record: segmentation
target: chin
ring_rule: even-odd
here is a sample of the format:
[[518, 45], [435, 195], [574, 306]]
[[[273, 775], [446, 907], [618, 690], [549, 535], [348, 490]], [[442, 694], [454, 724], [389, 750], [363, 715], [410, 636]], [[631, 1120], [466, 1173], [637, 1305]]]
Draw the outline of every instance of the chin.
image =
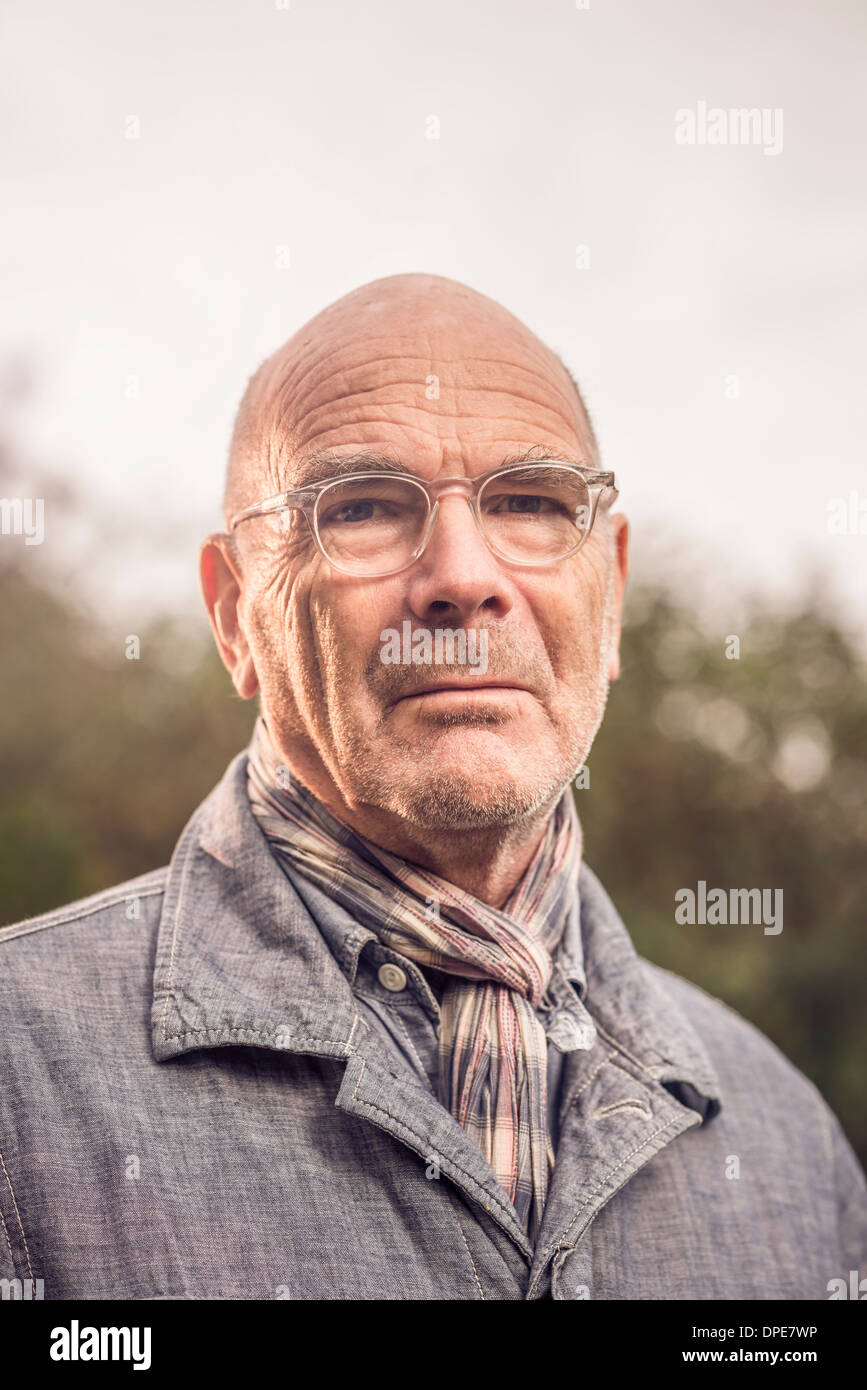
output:
[[493, 777], [487, 767], [482, 780], [467, 772], [446, 771], [419, 775], [417, 769], [405, 787], [401, 788], [393, 781], [389, 788], [389, 808], [416, 825], [429, 830], [467, 830], [514, 825], [539, 810], [546, 802], [559, 797], [567, 780], [535, 779], [531, 782], [504, 773], [501, 778]]

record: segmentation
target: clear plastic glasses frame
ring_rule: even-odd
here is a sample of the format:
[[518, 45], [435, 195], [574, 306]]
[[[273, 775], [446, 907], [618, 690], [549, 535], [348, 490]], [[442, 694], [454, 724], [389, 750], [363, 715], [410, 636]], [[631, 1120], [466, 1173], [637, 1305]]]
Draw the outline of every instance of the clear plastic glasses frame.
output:
[[[241, 510], [232, 517], [229, 524], [230, 531], [244, 521], [261, 516], [272, 516], [288, 510], [300, 510], [305, 516], [318, 549], [327, 562], [339, 571], [359, 577], [376, 578], [398, 573], [412, 565], [423, 553], [431, 538], [439, 509], [439, 496], [461, 492], [466, 499], [479, 532], [491, 552], [511, 565], [538, 567], [559, 563], [578, 551], [591, 533], [598, 511], [612, 505], [618, 495], [614, 474], [552, 459], [537, 460], [498, 467], [476, 478], [456, 477], [429, 481], [407, 472], [384, 470], [360, 471], [321, 480], [301, 488], [280, 493]], [[320, 507], [329, 490], [369, 479], [403, 481], [414, 484], [426, 495], [427, 513], [423, 523], [419, 542], [408, 557], [393, 567], [374, 570], [353, 568], [334, 559], [321, 539], [319, 524]], [[478, 506], [479, 495], [484, 487], [500, 476], [506, 478], [520, 473], [529, 479], [535, 470], [550, 472], [552, 468], [579, 475], [586, 487], [589, 499], [589, 514], [585, 527], [571, 547], [554, 558], [517, 559], [497, 545], [488, 532]]]

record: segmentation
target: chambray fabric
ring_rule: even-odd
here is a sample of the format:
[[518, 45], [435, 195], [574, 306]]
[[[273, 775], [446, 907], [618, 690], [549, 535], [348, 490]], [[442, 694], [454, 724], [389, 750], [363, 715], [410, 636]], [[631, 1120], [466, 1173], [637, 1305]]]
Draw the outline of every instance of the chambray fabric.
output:
[[372, 1026], [375, 963], [393, 959], [414, 982], [389, 1009], [418, 1006], [433, 1021], [436, 997], [416, 966], [319, 901], [312, 910], [272, 855], [246, 800], [246, 756], [241, 753], [184, 830], [169, 867], [0, 933], [0, 1289], [6, 1297], [34, 1282], [45, 1298], [389, 1300], [826, 1299], [830, 1281], [867, 1275], [867, 1183], [839, 1124], [814, 1086], [756, 1029], [693, 985], [640, 959], [599, 881], [582, 865], [579, 924], [584, 976], [580, 1005], [593, 1021], [593, 1043], [562, 1053], [556, 1164], [535, 1249], [480, 1152], [384, 1030]]
[[[387, 961], [403, 962], [401, 955], [385, 950], [375, 936], [362, 946], [351, 986], [360, 1013], [398, 1063], [409, 1068], [432, 1095], [438, 1095], [439, 1063], [439, 1017], [443, 980], [436, 979], [440, 972], [419, 965], [420, 981], [407, 972], [407, 990], [397, 993], [386, 988], [378, 980], [378, 968]], [[596, 1033], [590, 1016], [580, 1001], [586, 988], [581, 947], [578, 895], [566, 920], [563, 935], [554, 956], [554, 967], [547, 996], [535, 1013], [547, 1034], [547, 1110], [549, 1135], [555, 1154], [559, 1138], [559, 1106], [564, 1054], [593, 1044]], [[278, 859], [338, 960], [343, 957], [343, 944], [359, 927], [345, 909], [330, 899], [322, 890]]]
[[279, 758], [261, 715], [248, 748], [248, 796], [255, 816], [276, 859], [319, 887], [396, 952], [450, 977], [439, 998], [439, 1101], [456, 1117], [491, 1166], [532, 1241], [536, 1243], [555, 1157], [548, 1128], [546, 1031], [537, 1014], [553, 973], [553, 958], [577, 893], [583, 838], [571, 789], [563, 790], [528, 866], [501, 909], [494, 907], [438, 875], [371, 842], [334, 817], [315, 795], [292, 778], [278, 776]]

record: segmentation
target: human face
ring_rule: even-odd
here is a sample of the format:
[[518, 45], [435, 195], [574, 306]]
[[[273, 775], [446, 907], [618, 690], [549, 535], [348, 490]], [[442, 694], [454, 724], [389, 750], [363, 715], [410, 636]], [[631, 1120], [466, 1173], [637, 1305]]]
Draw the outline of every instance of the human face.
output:
[[[616, 655], [625, 561], [625, 534], [621, 518], [602, 516], [580, 551], [555, 566], [521, 567], [496, 558], [480, 535], [463, 495], [444, 492], [431, 539], [422, 555], [401, 573], [372, 579], [341, 573], [318, 553], [301, 513], [252, 520], [242, 526], [238, 616], [261, 693], [263, 713], [282, 754], [312, 791], [351, 810], [368, 808], [430, 831], [514, 824], [554, 802], [584, 761], [601, 720]], [[326, 314], [313, 348], [307, 335], [304, 376], [280, 398], [296, 425], [278, 487], [296, 486], [310, 457], [316, 455], [316, 477], [347, 457], [385, 455], [422, 478], [475, 477], [527, 451], [568, 462], [590, 462], [589, 436], [571, 385], [557, 360], [509, 315], [484, 299], [468, 315], [464, 306], [426, 310], [422, 340], [417, 310], [391, 302], [386, 313], [355, 305], [355, 331]], [[402, 630], [408, 620], [411, 631], [447, 629], [487, 634], [487, 670], [464, 665], [384, 664], [382, 633]]]

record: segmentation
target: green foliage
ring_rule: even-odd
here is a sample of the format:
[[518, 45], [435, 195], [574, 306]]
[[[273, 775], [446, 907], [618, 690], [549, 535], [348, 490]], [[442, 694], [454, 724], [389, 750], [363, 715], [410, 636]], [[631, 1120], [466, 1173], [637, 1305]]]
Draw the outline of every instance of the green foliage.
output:
[[140, 633], [140, 659], [126, 659], [126, 632], [96, 629], [78, 610], [55, 594], [34, 588], [15, 570], [4, 575], [0, 622], [0, 678], [2, 793], [0, 797], [0, 920], [7, 922], [37, 913], [166, 863], [185, 821], [250, 737], [255, 709], [238, 698], [215, 654], [205, 619], [190, 632], [164, 621]]
[[[631, 594], [624, 633], [622, 673], [589, 761], [591, 786], [575, 792], [585, 834], [585, 854], [621, 911], [640, 953], [699, 984], [753, 1021], [821, 1088], [865, 1161], [867, 1157], [867, 1117], [861, 1104], [867, 1035], [862, 976], [867, 826], [867, 682], [863, 666], [835, 621], [817, 609], [786, 618], [757, 612], [741, 637], [740, 659], [726, 659], [726, 634], [700, 630], [687, 606], [659, 589]], [[256, 709], [236, 697], [214, 651], [204, 618], [190, 630], [164, 621], [140, 633], [141, 659], [126, 659], [126, 632], [96, 627], [68, 599], [35, 587], [16, 569], [4, 573], [0, 608], [2, 793], [0, 797], [0, 921], [9, 922], [44, 911], [166, 862], [184, 822], [249, 737]], [[782, 934], [765, 936], [760, 925], [684, 926], [675, 924], [675, 892], [703, 880], [711, 887], [781, 888], [785, 896]]]
[[[867, 1157], [863, 1064], [867, 1043], [863, 968], [867, 888], [867, 681], [863, 664], [833, 619], [816, 610], [787, 618], [757, 613], [741, 637], [740, 659], [726, 659], [726, 635], [699, 631], [686, 609], [660, 590], [637, 594], [624, 635], [622, 676], [611, 692], [607, 715], [589, 760], [590, 788], [575, 793], [585, 833], [585, 854], [614, 899], [640, 953], [700, 985], [755, 1023], [823, 1091], [863, 1158]], [[700, 879], [711, 887], [783, 889], [783, 931], [767, 936], [760, 925], [677, 925], [674, 894], [681, 888], [695, 889]]]

